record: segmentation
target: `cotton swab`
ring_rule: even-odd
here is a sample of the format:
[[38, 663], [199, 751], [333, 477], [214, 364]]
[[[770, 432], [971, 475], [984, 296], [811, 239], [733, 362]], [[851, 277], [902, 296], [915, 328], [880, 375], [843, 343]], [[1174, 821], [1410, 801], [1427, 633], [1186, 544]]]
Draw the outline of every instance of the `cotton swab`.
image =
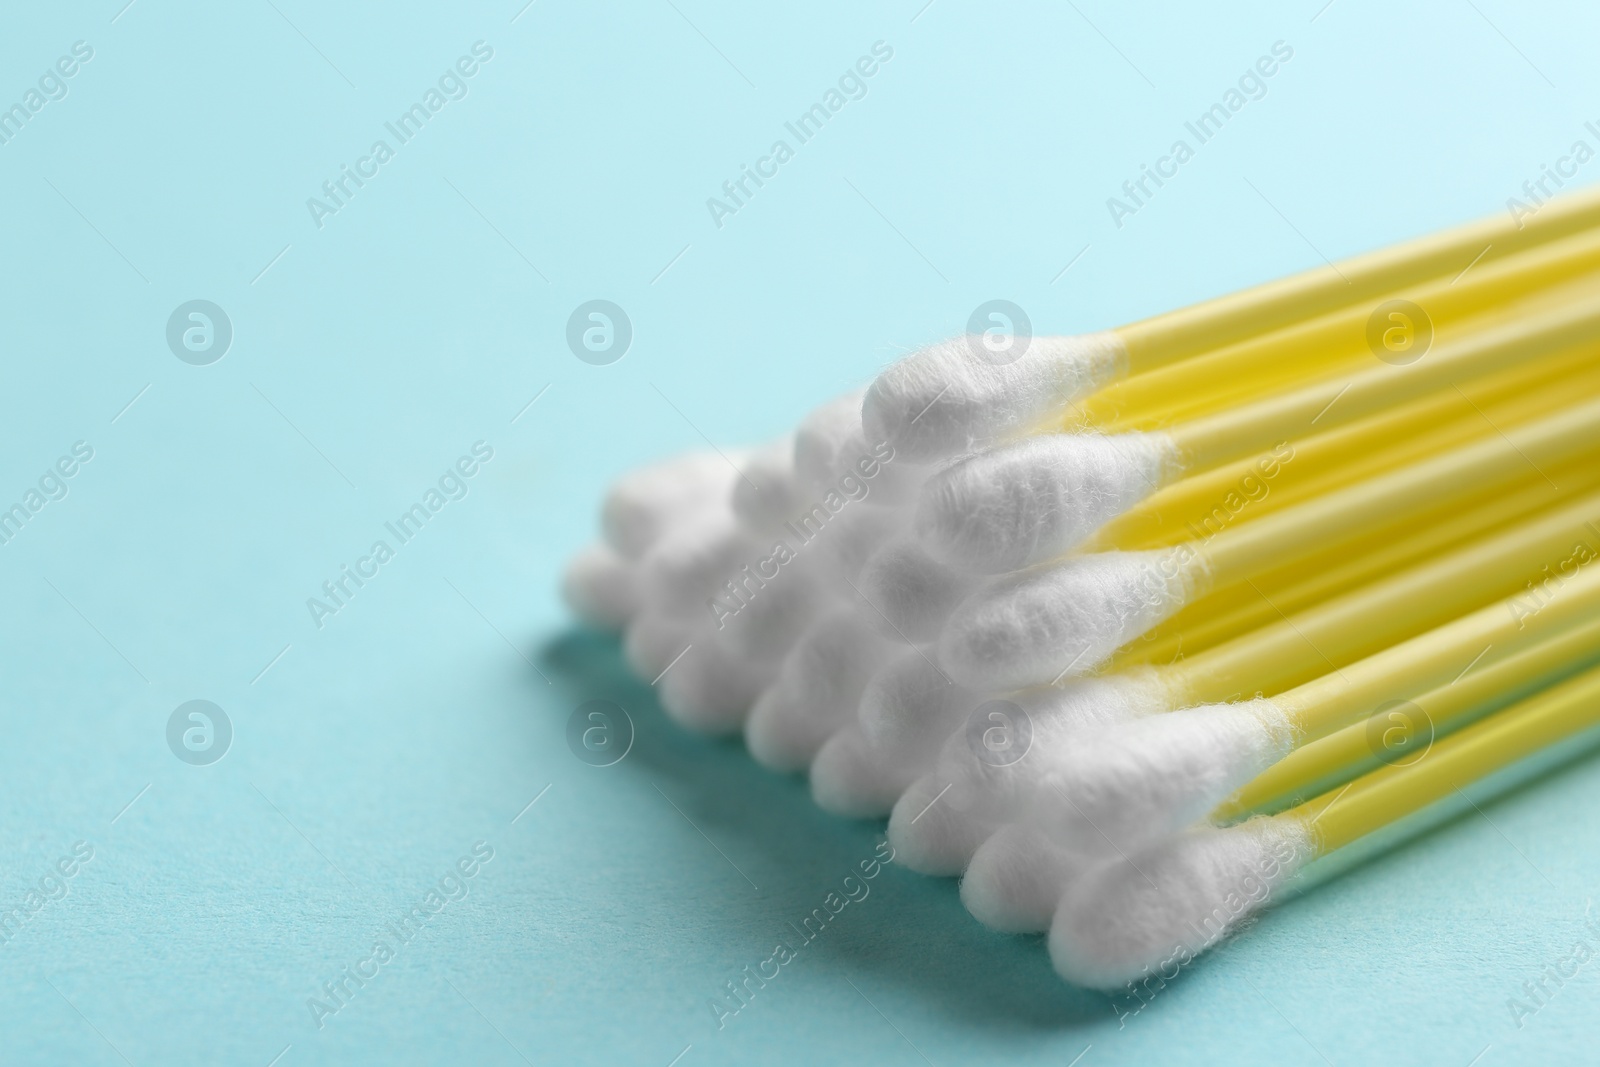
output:
[[[1428, 745], [1475, 714], [1523, 698], [1566, 673], [1590, 665], [1600, 653], [1600, 620], [1595, 620], [1490, 665], [1474, 664], [1468, 674], [1408, 704], [1391, 708], [1290, 753], [1210, 816], [1213, 822], [1229, 822], [1277, 803], [1290, 794], [1314, 795], [1335, 788], [1380, 763], [1424, 759]], [[961, 897], [970, 912], [988, 927], [1008, 932], [1041, 932], [1048, 929], [1057, 904], [1067, 885], [1097, 862], [1070, 850], [1044, 830], [1029, 824], [1010, 824], [993, 833], [974, 853], [961, 882]], [[1391, 745], [1390, 733], [1401, 738]]]
[[[1253, 521], [1295, 502], [1519, 424], [1570, 403], [1572, 395], [1590, 395], [1600, 384], [1600, 366], [1564, 376], [1575, 367], [1569, 360], [1552, 363], [1553, 381], [1520, 393], [1513, 388], [1516, 379], [1493, 378], [1471, 390], [1451, 391], [1402, 413], [1390, 413], [1291, 445], [1280, 444], [1251, 464], [1223, 468], [1179, 483], [1102, 528], [1084, 548], [1128, 548], [1170, 545], [1187, 537], [1209, 538], [1238, 521]], [[1541, 471], [1529, 466], [1526, 474], [1542, 489], [1508, 494], [1524, 502], [1516, 509], [1468, 507], [1460, 514], [1375, 545], [1370, 536], [1349, 546], [1349, 561], [1310, 557], [1304, 566], [1265, 572], [1238, 590], [1254, 594], [1248, 608], [1230, 618], [1214, 618], [1238, 603], [1240, 592], [1212, 594], [1160, 627], [1141, 643], [1118, 653], [1120, 662], [1160, 660], [1178, 651], [1174, 636], [1188, 649], [1205, 647], [1196, 619], [1208, 620], [1210, 631], [1229, 637], [1276, 613], [1264, 596], [1279, 604], [1285, 580], [1301, 569], [1324, 580], [1302, 583], [1307, 591], [1327, 587], [1335, 571], [1350, 582], [1382, 572], [1407, 541], [1428, 542], [1420, 552], [1485, 527], [1533, 506], [1555, 476], [1581, 489], [1593, 476], [1587, 471], [1547, 467]], [[981, 585], [981, 578], [933, 559], [923, 537], [889, 543], [861, 578], [861, 590], [902, 640], [933, 641], [954, 607]], [[978, 509], [986, 519], [964, 528], [960, 536], [969, 548], [982, 543], [1031, 549], [1047, 532], [1024, 533], [1024, 514], [1057, 531], [1077, 523], [1078, 515], [1046, 494], [1044, 506], [1019, 501], [1006, 515]], [[1453, 410], [1459, 418], [1439, 424], [1440, 410]], [[971, 473], [973, 482], [995, 485], [980, 470]]]
[[1257, 776], [1213, 812], [1212, 821], [1233, 822], [1252, 812], [1284, 807], [1338, 786], [1376, 764], [1419, 759], [1410, 750], [1419, 743], [1424, 745], [1470, 720], [1476, 714], [1512, 702], [1600, 659], [1600, 618], [1563, 631], [1524, 650], [1491, 663], [1475, 663], [1463, 676], [1410, 701], [1383, 705], [1368, 721], [1358, 722], [1297, 748]]
[[[978, 574], [1058, 555], [1115, 512], [1122, 502], [1139, 495], [1126, 467], [1061, 493], [1047, 488], [1076, 480], [1072, 470], [1046, 459], [1029, 471], [1010, 462], [1023, 457], [1031, 467], [1039, 457], [1025, 454], [1055, 448], [1050, 438], [1035, 438], [958, 463], [928, 481], [918, 517], [919, 537], [885, 548], [863, 575], [863, 591], [895, 629], [912, 641], [932, 640], [952, 609], [980, 586]], [[1552, 382], [1519, 397], [1512, 386], [1537, 381], [1528, 370], [1489, 379], [1468, 390], [1449, 390], [1442, 406], [1437, 397], [1292, 444], [1281, 442], [1255, 459], [1254, 468], [1227, 467], [1180, 482], [1106, 525], [1082, 547], [1118, 547], [1175, 543], [1174, 532], [1206, 540], [1233, 523], [1235, 515], [1256, 520], [1316, 490], [1326, 491], [1492, 433], [1570, 403], [1573, 395], [1589, 395], [1600, 380], [1600, 369], [1590, 355], [1551, 361]], [[1154, 471], [1170, 452], [1146, 448], [1152, 463], [1139, 477]], [[1128, 444], [1130, 437], [1089, 439], [1097, 449]], [[1238, 493], [1252, 484], [1260, 494], [1249, 508]], [[1454, 410], [1455, 422], [1439, 424], [1440, 412]], [[1278, 478], [1275, 497], [1264, 479]], [[1497, 400], [1483, 394], [1501, 392]]]
[[1425, 279], [1458, 272], [1488, 247], [1498, 245], [1503, 254], [1574, 233], [1600, 221], [1600, 194], [1589, 189], [1551, 202], [1519, 231], [1498, 217], [1344, 261], [1343, 265], [1308, 272], [1103, 333], [1032, 340], [1020, 359], [998, 364], [978, 357], [967, 337], [932, 346], [890, 367], [869, 387], [861, 414], [867, 435], [890, 443], [910, 461], [925, 462], [956, 455], [991, 442], [1001, 434], [1028, 429], [1071, 401], [1116, 378], [1142, 373], [1214, 348], [1398, 290]]
[[1371, 528], [1391, 527], [1457, 500], [1487, 492], [1519, 475], [1529, 463], [1556, 462], [1591, 450], [1600, 431], [1600, 399], [1484, 440], [1223, 531], [1207, 541], [1181, 543], [1171, 549], [1086, 555], [1055, 566], [995, 580], [968, 598], [951, 615], [940, 634], [937, 661], [954, 680], [978, 689], [999, 691], [1049, 683], [1068, 673], [1084, 673], [1103, 664], [1113, 652], [1211, 589], [1231, 584]]
[[601, 522], [606, 541], [625, 557], [636, 558], [643, 555], [669, 527], [706, 506], [725, 502], [737, 476], [737, 464], [745, 455], [739, 451], [726, 456], [713, 451], [695, 451], [632, 471], [617, 480], [606, 496], [601, 511]]
[[813, 800], [825, 811], [851, 818], [876, 818], [888, 813], [922, 771], [915, 758], [903, 753], [886, 751], [872, 742], [856, 723], [848, 723], [826, 740], [811, 765], [810, 778]]
[[886, 832], [899, 861], [913, 871], [933, 876], [951, 876], [960, 874], [980, 846], [996, 829], [990, 821], [959, 811], [942, 802], [950, 784], [933, 774], [924, 774], [914, 781], [894, 804]]
[[[1201, 705], [1080, 736], [1071, 748], [1041, 755], [1051, 767], [1039, 779], [1048, 808], [1030, 814], [1061, 843], [1080, 853], [1136, 847], [1196, 821], [1244, 784], [1302, 744], [1324, 737], [1387, 702], [1412, 699], [1451, 680], [1482, 658], [1491, 663], [1580, 626], [1600, 609], [1600, 569], [1575, 573], [1534, 611], [1525, 607], [1526, 593], [1495, 603], [1287, 691], [1237, 704]], [[1586, 559], [1600, 554], [1585, 545]]]
[[752, 704], [778, 673], [779, 664], [771, 661], [752, 660], [731, 651], [716, 642], [706, 641], [685, 650], [677, 661], [659, 676], [657, 688], [662, 707], [684, 727], [707, 734], [731, 734], [741, 727]]
[[802, 506], [802, 497], [794, 462], [795, 438], [788, 436], [751, 451], [732, 485], [729, 505], [733, 514], [745, 528], [753, 533], [770, 534]]
[[586, 546], [570, 560], [562, 579], [561, 591], [563, 599], [579, 618], [590, 625], [603, 630], [620, 630], [638, 611], [642, 602], [637, 575], [624, 558], [611, 546], [602, 542]]
[[860, 434], [860, 410], [865, 390], [853, 390], [814, 408], [802, 422], [796, 433], [793, 456], [796, 479], [803, 492], [810, 494], [827, 485], [852, 458], [847, 453], [847, 445]]
[[[997, 822], [1012, 820], [1028, 792], [1032, 771], [1039, 761], [1028, 759], [1026, 748], [1014, 762], [981, 758], [965, 731], [949, 734], [932, 771], [922, 774], [893, 806], [887, 835], [907, 866], [927, 875], [959, 875]], [[1011, 715], [1029, 724], [1031, 747], [1051, 748], [1079, 731], [1168, 709], [1158, 675], [1143, 671], [1139, 674], [1073, 679], [1069, 684], [1004, 695]], [[925, 815], [921, 811], [938, 798]]]
[[1563, 358], [1537, 361], [1358, 419], [1345, 419], [1341, 399], [1324, 421], [1313, 418], [1310, 435], [1273, 440], [1259, 453], [1197, 473], [1183, 460], [1179, 442], [1185, 431], [1110, 435], [1062, 434], [1033, 436], [959, 461], [931, 477], [920, 494], [914, 526], [922, 546], [936, 561], [965, 571], [991, 573], [1014, 570], [1059, 556], [1091, 539], [1105, 547], [1127, 547], [1189, 524], [1206, 528], [1230, 524], [1235, 516], [1222, 503], [1248, 486], [1259, 490], [1247, 517], [1254, 517], [1294, 499], [1361, 478], [1565, 404], [1600, 380], [1600, 361], [1591, 351]]
[[[917, 667], [914, 651], [883, 668], [866, 686], [859, 719], [867, 738], [898, 761], [898, 776], [928, 768], [923, 759], [907, 768], [904, 755], [926, 752], [930, 738], [945, 739], [934, 779], [947, 792], [945, 807], [985, 821], [1016, 818], [1021, 811], [1042, 811], [1054, 801], [1051, 753], [1069, 753], [1098, 729], [1197, 704], [1236, 699], [1243, 688], [1275, 691], [1307, 682], [1334, 666], [1344, 665], [1515, 591], [1547, 560], [1565, 557], [1575, 540], [1588, 537], [1600, 512], [1600, 494], [1595, 494], [1371, 584], [1334, 598], [1181, 662], [1006, 695], [1032, 723], [1032, 747], [1023, 761], [996, 766], [979, 759], [955, 725], [982, 702], [982, 695], [955, 685], [940, 690], [941, 675], [931, 666]], [[969, 858], [949, 851], [939, 840], [927, 841], [914, 837], [897, 843], [909, 856], [932, 855], [927, 873], [956, 874]], [[957, 823], [954, 815], [938, 825]], [[857, 767], [864, 778], [870, 765]]]
[[1090, 866], [1083, 857], [1072, 853], [1032, 826], [1014, 824], [1000, 827], [976, 849], [960, 883], [960, 899], [974, 917], [992, 929], [1010, 933], [1037, 933], [1047, 931], [1066, 885], [1079, 876]]
[[[1052, 693], [1047, 714], [1022, 704], [1032, 719], [1033, 746], [1041, 751], [1065, 751], [1085, 728], [1206, 703], [1231, 700], [1260, 691], [1279, 691], [1301, 684], [1515, 592], [1547, 562], [1564, 558], [1574, 542], [1588, 535], [1600, 512], [1598, 492], [1368, 585], [1340, 595], [1186, 659], [1112, 675], [1081, 678], [1058, 687], [1012, 696], [1020, 702], [1035, 692]], [[938, 763], [940, 780], [952, 787], [947, 802], [958, 810], [972, 810], [990, 817], [1011, 817], [1032, 803], [1048, 765], [1042, 758], [993, 767], [976, 758], [960, 736], [949, 738]]]
[[828, 738], [852, 719], [863, 687], [893, 646], [877, 636], [853, 606], [839, 606], [815, 619], [783, 662], [778, 678], [757, 698], [744, 731], [753, 758], [770, 769], [785, 772], [806, 769]]
[[601, 512], [604, 541], [586, 548], [574, 558], [563, 578], [562, 591], [567, 604], [586, 622], [605, 629], [620, 629], [645, 601], [637, 562], [669, 529], [682, 524], [725, 499], [737, 474], [729, 459], [712, 451], [687, 453], [631, 472], [619, 479], [607, 493]]
[[1368, 773], [1351, 784], [1276, 816], [1258, 818], [1226, 829], [1200, 828], [1092, 870], [1068, 885], [1050, 929], [1049, 948], [1056, 970], [1069, 981], [1094, 988], [1112, 989], [1172, 965], [1173, 974], [1269, 900], [1271, 893], [1312, 860], [1322, 858], [1524, 758], [1600, 724], [1600, 669], [1591, 669], [1436, 742], [1427, 757], [1410, 766], [1393, 765]]

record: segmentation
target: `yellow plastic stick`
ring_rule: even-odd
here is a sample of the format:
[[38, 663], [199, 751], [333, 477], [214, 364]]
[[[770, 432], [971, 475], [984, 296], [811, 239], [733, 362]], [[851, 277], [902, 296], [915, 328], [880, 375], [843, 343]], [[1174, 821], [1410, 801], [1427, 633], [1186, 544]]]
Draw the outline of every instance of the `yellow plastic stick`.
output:
[[1600, 668], [1588, 670], [1436, 742], [1425, 758], [1409, 766], [1389, 765], [1364, 775], [1347, 787], [1333, 790], [1272, 818], [1298, 823], [1308, 831], [1318, 856], [1327, 854], [1446, 797], [1469, 784], [1600, 723]]
[[1548, 638], [1522, 651], [1495, 662], [1475, 662], [1462, 676], [1406, 703], [1380, 709], [1370, 717], [1296, 749], [1253, 780], [1213, 814], [1214, 821], [1228, 822], [1252, 812], [1269, 810], [1333, 788], [1381, 764], [1411, 763], [1426, 757], [1428, 747], [1438, 737], [1470, 722], [1474, 717], [1521, 698], [1565, 674], [1593, 663], [1600, 655], [1600, 620], [1600, 616]]
[[1566, 492], [1531, 468], [1517, 489], [1490, 493], [1472, 506], [1399, 532], [1379, 530], [1357, 540], [1338, 545], [1203, 597], [1139, 640], [1118, 651], [1112, 669], [1173, 661], [1183, 655], [1192, 655], [1280, 620], [1285, 614], [1299, 611], [1470, 542], [1512, 524], [1529, 521], [1550, 507], [1567, 502], [1600, 484], [1600, 466], [1585, 458], [1546, 471]]
[[1541, 568], [1564, 561], [1580, 541], [1600, 555], [1600, 493], [1594, 493], [1524, 523], [1332, 599], [1175, 663], [1150, 668], [1165, 685], [1173, 706], [1232, 700], [1261, 693], [1272, 695], [1359, 660], [1401, 640], [1516, 592], [1529, 582], [1543, 578]]
[[1278, 442], [1270, 449], [1177, 481], [1105, 525], [1084, 548], [1088, 550], [1148, 548], [1196, 536], [1210, 536], [1237, 522], [1254, 520], [1288, 505], [1555, 411], [1585, 396], [1600, 396], [1600, 352], [1582, 351], [1564, 357], [1520, 365], [1463, 386], [1431, 395], [1339, 428], [1294, 441]]
[[1415, 697], [1465, 671], [1474, 661], [1487, 656], [1492, 662], [1593, 618], [1600, 607], [1600, 568], [1583, 568], [1600, 555], [1587, 547], [1564, 560], [1563, 574], [1545, 599], [1533, 594], [1519, 594], [1484, 607], [1273, 697], [1273, 702], [1288, 715], [1302, 742], [1313, 741], [1367, 715], [1383, 701]]
[[1136, 374], [1220, 346], [1385, 294], [1425, 279], [1463, 271], [1478, 257], [1491, 250], [1502, 256], [1600, 224], [1600, 189], [1586, 188], [1549, 201], [1536, 216], [1518, 223], [1502, 214], [1372, 252], [1223, 297], [1133, 323], [1118, 330], [1128, 352], [1130, 369]]
[[[1113, 384], [1069, 409], [1063, 425], [1074, 427], [1086, 425], [1110, 431], [1154, 428], [1277, 391], [1292, 382], [1305, 380], [1374, 356], [1367, 330], [1379, 303], [1374, 300], [1263, 334]], [[1422, 309], [1423, 320], [1412, 324], [1421, 332], [1410, 339], [1415, 344], [1424, 343], [1428, 329], [1444, 331], [1538, 291], [1600, 268], [1600, 232], [1587, 230], [1514, 255], [1486, 257], [1465, 274], [1448, 276], [1389, 294], [1385, 300], [1407, 300]]]
[[1233, 527], [1205, 542], [1190, 542], [1193, 573], [1215, 586], [1226, 585], [1373, 528], [1392, 527], [1440, 505], [1508, 482], [1528, 469], [1584, 453], [1600, 441], [1600, 399], [1592, 401], [1438, 456], [1335, 491], [1252, 522]]
[[1423, 359], [1400, 367], [1373, 360], [1362, 370], [1320, 381], [1172, 426], [1166, 431], [1177, 445], [1185, 471], [1201, 471], [1282, 440], [1304, 436], [1318, 426], [1338, 425], [1506, 367], [1600, 338], [1600, 288], [1589, 282], [1582, 289], [1563, 293], [1564, 302], [1530, 315], [1509, 318], [1493, 326], [1466, 332], [1436, 345]]

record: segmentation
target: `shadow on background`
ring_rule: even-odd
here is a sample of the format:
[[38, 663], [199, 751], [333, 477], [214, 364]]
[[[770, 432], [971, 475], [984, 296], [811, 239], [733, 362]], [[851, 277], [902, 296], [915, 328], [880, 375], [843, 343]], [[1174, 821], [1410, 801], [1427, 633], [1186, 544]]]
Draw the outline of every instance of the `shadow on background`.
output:
[[[539, 663], [570, 708], [590, 699], [612, 700], [628, 711], [636, 731], [632, 749], [616, 769], [645, 776], [704, 831], [739, 856], [762, 854], [761, 907], [771, 913], [774, 936], [782, 936], [790, 921], [797, 924], [867, 858], [883, 838], [884, 820], [846, 820], [817, 809], [802, 777], [773, 774], [755, 763], [738, 738], [712, 739], [692, 734], [669, 720], [649, 687], [630, 673], [614, 636], [575, 630], [554, 638], [539, 651]], [[1070, 987], [1054, 975], [1042, 937], [998, 934], [984, 929], [960, 904], [955, 880], [929, 878], [890, 864], [870, 885], [870, 895], [846, 908], [801, 955], [827, 958], [840, 970], [869, 974], [886, 984], [902, 986], [925, 998], [938, 1013], [1002, 1029], [1060, 1029], [1115, 1020], [1107, 996]]]

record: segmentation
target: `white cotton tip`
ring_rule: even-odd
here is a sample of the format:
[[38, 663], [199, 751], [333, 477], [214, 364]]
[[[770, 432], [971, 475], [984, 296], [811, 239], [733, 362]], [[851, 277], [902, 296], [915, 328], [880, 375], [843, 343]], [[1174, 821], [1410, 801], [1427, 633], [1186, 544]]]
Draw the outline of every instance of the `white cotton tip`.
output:
[[801, 498], [794, 465], [794, 438], [787, 436], [765, 446], [752, 450], [740, 465], [739, 476], [733, 480], [731, 492], [731, 508], [735, 516], [751, 531], [771, 532], [801, 508]]
[[848, 445], [860, 435], [862, 390], [855, 390], [820, 405], [805, 416], [794, 436], [794, 467], [798, 487], [806, 500], [829, 486], [846, 461]]
[[902, 509], [868, 508], [850, 508], [828, 527], [826, 536], [818, 537], [807, 551], [814, 551], [829, 583], [848, 594], [851, 583], [859, 585], [860, 575], [870, 557], [883, 545], [906, 529], [910, 516]]
[[875, 507], [901, 507], [913, 501], [932, 471], [929, 466], [910, 463], [899, 456], [888, 442], [870, 440], [858, 429], [838, 444], [831, 472], [814, 471], [811, 476], [815, 493], [824, 494], [830, 490]]
[[931, 345], [895, 363], [880, 374], [867, 390], [861, 414], [863, 428], [869, 440], [886, 440], [909, 462], [930, 462], [978, 450], [1037, 426], [1074, 399], [1086, 395], [1123, 373], [1127, 352], [1117, 335], [1108, 332], [1065, 337], [1033, 337], [1009, 350], [1022, 355], [1007, 362], [986, 350], [981, 337], [964, 336]]
[[1184, 566], [1186, 548], [1137, 552], [1108, 552], [1076, 557], [1052, 566], [993, 579], [954, 609], [938, 638], [939, 665], [955, 680], [978, 690], [1001, 691], [1050, 684], [1058, 679], [1086, 673], [1103, 664], [1120, 647], [1169, 617], [1188, 602], [1198, 579], [1193, 565]]
[[802, 557], [780, 568], [766, 568], [771, 577], [765, 580], [759, 570], [745, 566], [712, 593], [712, 605], [706, 614], [721, 638], [733, 649], [754, 658], [780, 659], [789, 652], [817, 612], [834, 604], [834, 597], [812, 559]]
[[602, 505], [601, 518], [605, 539], [626, 558], [638, 558], [668, 529], [694, 513], [714, 503], [726, 502], [737, 471], [728, 461], [739, 462], [744, 453], [728, 452], [726, 458], [714, 451], [688, 453], [629, 472], [614, 482]]
[[1144, 670], [1067, 680], [1062, 685], [1008, 694], [976, 706], [963, 726], [947, 736], [936, 764], [941, 780], [952, 785], [946, 800], [952, 807], [999, 822], [1026, 820], [1029, 812], [1044, 805], [1043, 795], [1053, 786], [1055, 768], [1064, 754], [1071, 752], [1081, 735], [1169, 710], [1173, 701], [1156, 672]]
[[870, 558], [862, 570], [858, 584], [859, 591], [868, 603], [868, 614], [876, 618], [884, 635], [908, 643], [928, 642], [938, 638], [952, 611], [978, 587], [978, 580], [933, 560], [916, 541], [907, 537], [898, 537], [884, 545]]
[[758, 543], [748, 536], [723, 502], [716, 507], [691, 517], [665, 532], [640, 561], [642, 595], [645, 606], [687, 614], [693, 613], [711, 617], [706, 602], [717, 586], [740, 568], [759, 558]]
[[639, 608], [641, 591], [638, 574], [633, 565], [608, 544], [596, 543], [585, 547], [569, 560], [561, 585], [563, 600], [585, 623], [600, 629], [615, 631], [622, 629]]
[[995, 830], [992, 823], [957, 810], [946, 803], [946, 784], [931, 773], [920, 777], [910, 785], [895, 804], [888, 823], [887, 836], [897, 860], [914, 871], [933, 876], [956, 876], [964, 870], [981, 844]]
[[857, 725], [852, 723], [835, 732], [822, 746], [811, 766], [810, 774], [812, 795], [819, 807], [834, 814], [856, 818], [881, 817], [889, 814], [897, 801], [917, 776], [918, 769], [898, 762], [872, 745]]
[[721, 735], [738, 731], [753, 703], [775, 676], [778, 665], [742, 658], [715, 641], [704, 637], [697, 641], [661, 676], [656, 685], [661, 705], [675, 721], [696, 732]]
[[1032, 827], [1013, 825], [1001, 827], [978, 848], [965, 872], [960, 889], [961, 900], [972, 915], [989, 928], [1011, 933], [1041, 933], [1047, 930], [1067, 885], [1083, 874], [1093, 861], [1068, 851]]
[[1271, 893], [1313, 856], [1313, 843], [1300, 822], [1277, 818], [1260, 818], [1227, 829], [1197, 828], [1132, 855], [1095, 868], [1069, 886], [1052, 921], [1049, 938], [1050, 955], [1058, 973], [1077, 985], [1109, 990], [1155, 975], [1169, 981], [1192, 959], [1265, 904]]
[[688, 646], [695, 641], [702, 628], [697, 617], [648, 608], [639, 612], [629, 623], [624, 632], [623, 650], [625, 660], [635, 675], [648, 682], [656, 678]]
[[949, 680], [932, 662], [925, 651], [900, 647], [894, 658], [885, 662], [864, 686], [857, 714], [863, 731], [871, 741], [884, 750], [903, 754], [908, 758], [923, 758], [936, 751], [945, 738], [983, 698]]
[[874, 670], [893, 646], [877, 636], [852, 607], [837, 607], [815, 619], [785, 659], [776, 680], [759, 697], [746, 724], [746, 742], [756, 760], [770, 769], [784, 772], [801, 770], [809, 766], [829, 737], [854, 720], [860, 693]]
[[1294, 730], [1286, 714], [1269, 700], [1258, 699], [1242, 703], [1199, 706], [1147, 717], [1081, 735], [1069, 749], [1058, 754], [1048, 783], [1033, 814], [1064, 847], [1086, 853], [1108, 853], [1135, 849], [1173, 833], [1205, 817], [1218, 804], [1290, 751]]
[[953, 567], [983, 573], [1010, 572], [1066, 554], [1106, 523], [1154, 492], [1178, 470], [1177, 450], [1170, 437], [1161, 433], [1132, 433], [1113, 436], [1057, 433], [1027, 438], [966, 458], [929, 478], [919, 495], [914, 530], [932, 557]]

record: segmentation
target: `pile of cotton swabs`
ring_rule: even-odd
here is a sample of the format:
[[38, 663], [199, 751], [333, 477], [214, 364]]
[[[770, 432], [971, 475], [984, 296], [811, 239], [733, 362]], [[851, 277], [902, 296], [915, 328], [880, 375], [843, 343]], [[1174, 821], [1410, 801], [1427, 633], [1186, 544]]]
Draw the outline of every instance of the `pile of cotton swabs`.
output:
[[975, 917], [1003, 931], [1047, 931], [1056, 970], [1084, 986], [1114, 987], [1204, 951], [1306, 865], [1600, 721], [1600, 528], [1600, 194], [1555, 200], [1522, 225], [1481, 222], [1108, 332], [1074, 337], [968, 336], [926, 348], [889, 367], [866, 389], [814, 410], [791, 436], [762, 448], [690, 455], [626, 475], [604, 503], [604, 540], [572, 561], [565, 595], [586, 621], [623, 630], [627, 661], [681, 724], [707, 733], [742, 730], [753, 756], [774, 771], [808, 770], [816, 803], [843, 816], [885, 816], [898, 858], [927, 874], [962, 875], [961, 897]]

